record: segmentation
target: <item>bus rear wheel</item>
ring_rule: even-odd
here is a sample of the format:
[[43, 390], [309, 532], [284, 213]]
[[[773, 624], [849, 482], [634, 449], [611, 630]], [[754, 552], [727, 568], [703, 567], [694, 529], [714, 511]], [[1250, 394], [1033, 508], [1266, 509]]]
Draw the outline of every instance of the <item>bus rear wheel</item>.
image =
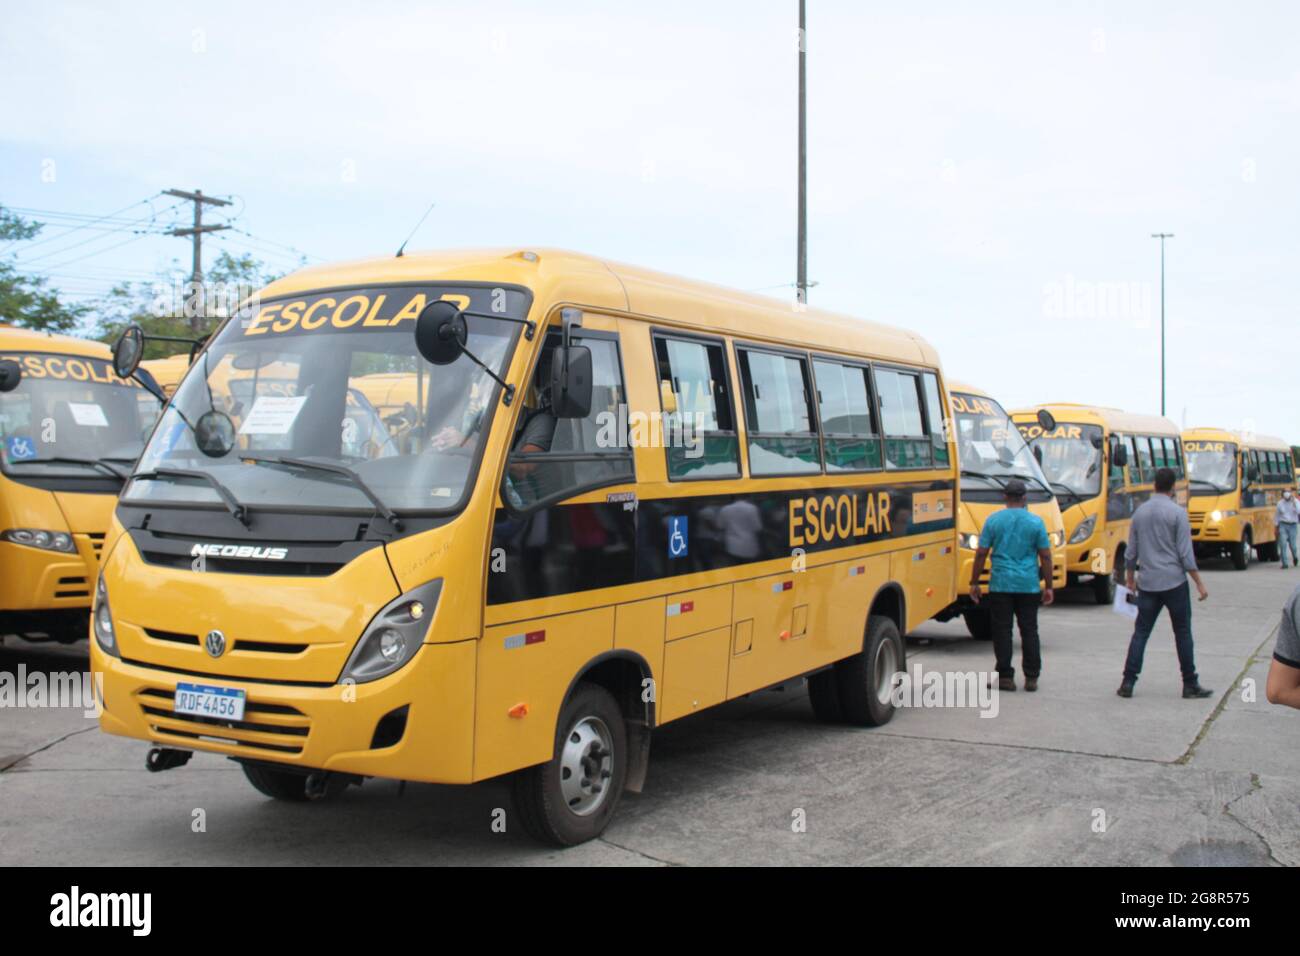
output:
[[862, 726], [879, 726], [888, 722], [894, 714], [893, 694], [895, 675], [905, 668], [905, 651], [902, 636], [895, 622], [888, 617], [870, 616], [868, 622], [863, 651], [835, 664], [840, 703], [845, 721]]
[[1249, 566], [1253, 556], [1253, 540], [1250, 532], [1247, 528], [1243, 533], [1241, 540], [1235, 543], [1230, 550], [1230, 555], [1234, 568], [1238, 570], [1246, 570]]
[[514, 803], [524, 828], [534, 839], [557, 846], [574, 846], [599, 836], [610, 822], [620, 800], [627, 769], [627, 745], [623, 714], [611, 694], [598, 684], [580, 682], [559, 715], [553, 758], [547, 762], [518, 772], [513, 781]]
[[972, 607], [965, 610], [962, 615], [970, 636], [976, 640], [987, 641], [992, 639], [991, 626], [991, 616], [989, 610], [983, 607]]
[[839, 700], [838, 678], [834, 667], [809, 676], [807, 680], [810, 702], [816, 719], [823, 723], [834, 724], [843, 722], [843, 709]]

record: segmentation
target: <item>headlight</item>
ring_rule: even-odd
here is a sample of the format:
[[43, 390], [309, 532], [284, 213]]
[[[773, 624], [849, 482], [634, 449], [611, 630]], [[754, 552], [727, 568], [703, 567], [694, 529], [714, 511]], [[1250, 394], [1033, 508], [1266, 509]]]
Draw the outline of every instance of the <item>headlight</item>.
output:
[[1235, 510], [1229, 510], [1225, 511], [1215, 510], [1210, 513], [1210, 519], [1215, 522], [1218, 522], [1227, 517], [1233, 517], [1239, 513]]
[[1092, 515], [1083, 520], [1076, 528], [1074, 532], [1070, 535], [1069, 544], [1075, 544], [1080, 543], [1086, 540], [1093, 534], [1096, 523], [1096, 515]]
[[423, 643], [435, 611], [443, 580], [437, 579], [407, 592], [388, 604], [372, 619], [349, 659], [340, 677], [340, 681], [349, 679], [359, 683], [376, 680], [394, 672], [410, 661]]
[[67, 553], [76, 553], [76, 548], [72, 536], [64, 532], [36, 529], [19, 528], [6, 530], [0, 533], [0, 539], [14, 543], [45, 550]]
[[1049, 533], [1049, 539], [1052, 547], [1061, 547], [1065, 542], [1065, 533], [1063, 529], [1053, 531]]
[[979, 544], [979, 534], [961, 534], [959, 543], [961, 547], [972, 550], [978, 550]]
[[116, 647], [114, 625], [106, 588], [103, 577], [102, 572], [98, 579], [92, 616], [94, 633], [101, 649], [114, 656], [120, 656]]

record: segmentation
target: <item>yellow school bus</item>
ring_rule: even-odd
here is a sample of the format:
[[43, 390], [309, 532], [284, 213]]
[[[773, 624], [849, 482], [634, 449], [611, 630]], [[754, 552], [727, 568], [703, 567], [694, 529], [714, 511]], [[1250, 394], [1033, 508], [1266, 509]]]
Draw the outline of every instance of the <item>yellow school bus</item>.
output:
[[[1177, 477], [1175, 488], [1178, 503], [1187, 506], [1188, 486], [1178, 427], [1168, 418], [1131, 413], [1113, 408], [1066, 403], [1059, 403], [1012, 411], [1012, 417], [1039, 461], [1059, 500], [1065, 525], [1067, 585], [1088, 585], [1099, 605], [1113, 602], [1116, 584], [1124, 581], [1124, 557], [1132, 513], [1154, 492], [1154, 472], [1161, 467], [1172, 467]], [[1045, 430], [1036, 418], [1041, 409], [1050, 413], [1056, 427]]]
[[1228, 556], [1236, 569], [1246, 570], [1255, 554], [1263, 561], [1277, 561], [1279, 553], [1273, 516], [1283, 490], [1297, 490], [1291, 447], [1280, 438], [1236, 432], [1212, 427], [1198, 427], [1183, 432], [1182, 438], [1187, 460], [1190, 488], [1189, 515], [1194, 545], [1198, 556]]
[[[566, 846], [600, 834], [624, 790], [642, 787], [652, 728], [806, 674], [819, 718], [873, 726], [892, 717], [894, 676], [904, 668], [904, 633], [954, 602], [956, 455], [943, 430], [945, 394], [937, 352], [913, 333], [561, 251], [418, 254], [299, 271], [266, 287], [251, 315], [225, 324], [208, 342], [172, 399], [119, 503], [98, 589], [92, 668], [104, 678], [103, 730], [154, 742], [149, 766], [165, 770], [200, 750], [236, 758], [257, 790], [283, 800], [315, 799], [369, 776], [463, 784], [512, 773], [518, 820], [538, 838]], [[402, 440], [347, 454], [347, 396], [371, 375], [404, 376]], [[233, 373], [274, 367], [295, 384], [230, 395]], [[143, 343], [126, 335], [118, 345], [119, 370], [129, 370]]]
[[99, 343], [0, 324], [0, 633], [70, 643], [85, 638], [98, 561], [116, 498], [158, 412], [158, 402], [135, 382], [121, 379], [112, 372], [109, 348]]
[[171, 398], [190, 365], [190, 359], [188, 354], [183, 353], [170, 356], [166, 358], [142, 361], [139, 366], [150, 373], [166, 397]]
[[[971, 636], [985, 641], [991, 637], [989, 610], [971, 601], [966, 593], [983, 524], [990, 514], [1005, 507], [1003, 489], [1008, 479], [1020, 479], [1027, 487], [1027, 508], [1045, 522], [1053, 552], [1053, 588], [1064, 588], [1066, 579], [1063, 521], [1056, 497], [1024, 439], [1001, 405], [987, 391], [949, 379], [948, 386], [952, 416], [952, 432], [957, 444], [960, 473], [960, 502], [957, 519], [959, 553], [957, 602], [937, 616], [943, 621], [961, 614]], [[987, 567], [980, 579], [981, 591], [987, 593], [989, 574]]]

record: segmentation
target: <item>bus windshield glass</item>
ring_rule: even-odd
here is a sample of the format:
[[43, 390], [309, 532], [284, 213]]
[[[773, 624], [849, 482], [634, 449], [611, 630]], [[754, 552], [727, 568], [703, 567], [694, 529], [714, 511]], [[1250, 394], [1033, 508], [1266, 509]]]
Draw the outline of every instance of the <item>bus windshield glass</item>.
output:
[[998, 491], [1007, 480], [1017, 478], [1025, 483], [1030, 494], [1051, 493], [1037, 462], [1019, 431], [999, 404], [990, 398], [954, 392], [951, 397], [956, 423], [963, 492], [987, 489]]
[[1059, 424], [1051, 433], [1044, 433], [1036, 426], [1030, 426], [1031, 440], [1036, 451], [1041, 457], [1042, 470], [1058, 493], [1081, 500], [1097, 496], [1101, 490], [1103, 458], [1103, 432], [1100, 426], [1083, 424]]
[[109, 360], [52, 353], [21, 353], [0, 355], [19, 364], [22, 376], [16, 389], [0, 394], [0, 439], [4, 444], [0, 464], [10, 477], [112, 477], [126, 473], [140, 453], [160, 409], [159, 401], [134, 382], [116, 378]]
[[[499, 396], [495, 381], [463, 353], [448, 365], [435, 366], [419, 355], [414, 336], [415, 319], [429, 302], [446, 298], [469, 312], [466, 348], [496, 374], [503, 374], [521, 325], [506, 318], [525, 316], [529, 295], [516, 289], [400, 286], [305, 294], [261, 304], [251, 318], [229, 320], [180, 384], [123, 495], [123, 503], [220, 504], [225, 490], [230, 498], [251, 509], [437, 512], [457, 510], [467, 495]], [[202, 471], [205, 480], [177, 475], [175, 471]]]
[[1232, 491], [1236, 488], [1237, 468], [1237, 446], [1231, 443], [1186, 441], [1184, 445], [1189, 482], [1193, 493], [1212, 490], [1219, 494]]

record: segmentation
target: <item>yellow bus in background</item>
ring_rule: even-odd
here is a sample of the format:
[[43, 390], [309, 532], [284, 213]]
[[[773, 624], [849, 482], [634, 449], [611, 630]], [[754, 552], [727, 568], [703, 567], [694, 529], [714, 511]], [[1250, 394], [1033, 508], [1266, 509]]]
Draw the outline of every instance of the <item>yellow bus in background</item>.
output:
[[112, 371], [108, 346], [94, 341], [0, 325], [0, 570], [0, 634], [16, 634], [32, 640], [53, 640], [69, 643], [85, 638], [98, 561], [115, 500], [158, 414], [159, 402], [135, 382], [120, 379]]
[[181, 353], [164, 358], [142, 361], [139, 366], [152, 375], [157, 385], [168, 398], [172, 396], [190, 366], [190, 356], [186, 353]]
[[[91, 668], [104, 679], [103, 730], [153, 742], [151, 769], [179, 766], [197, 749], [237, 759], [254, 788], [279, 800], [315, 799], [369, 776], [463, 784], [511, 773], [518, 818], [538, 838], [565, 846], [599, 835], [625, 790], [642, 786], [652, 728], [805, 674], [818, 718], [874, 726], [892, 718], [895, 675], [905, 668], [904, 634], [955, 601], [956, 453], [943, 428], [947, 401], [937, 352], [913, 333], [571, 253], [532, 251], [416, 254], [301, 270], [266, 287], [254, 314], [213, 334], [176, 391], [119, 503], [97, 591]], [[351, 444], [347, 412], [357, 393], [383, 420], [391, 441]], [[118, 343], [119, 370], [129, 374], [145, 344], [136, 329]]]
[[1206, 427], [1184, 430], [1182, 437], [1187, 460], [1190, 487], [1189, 516], [1197, 556], [1228, 556], [1237, 570], [1245, 570], [1256, 555], [1263, 561], [1275, 561], [1279, 554], [1273, 516], [1282, 492], [1297, 487], [1291, 448], [1283, 439]]
[[[1099, 605], [1113, 602], [1116, 584], [1124, 581], [1124, 560], [1131, 515], [1154, 492], [1154, 472], [1161, 467], [1171, 467], [1177, 476], [1176, 497], [1180, 505], [1187, 506], [1188, 485], [1178, 427], [1168, 418], [1130, 413], [1118, 409], [1069, 403], [1056, 403], [1030, 409], [1013, 410], [1012, 417], [1035, 454], [1058, 497], [1065, 525], [1067, 585], [1088, 585]], [[1055, 420], [1056, 428], [1047, 431], [1037, 422], [1037, 412], [1045, 408]]]
[[[1064, 588], [1066, 580], [1064, 524], [1056, 496], [1022, 436], [1000, 404], [987, 391], [949, 379], [948, 387], [960, 472], [960, 502], [957, 522], [959, 551], [957, 603], [939, 618], [943, 620], [961, 614], [972, 637], [986, 641], [992, 636], [988, 608], [971, 602], [966, 592], [981, 531], [989, 515], [1005, 506], [1003, 488], [1012, 477], [1023, 481], [1027, 489], [1027, 508], [1045, 522], [1053, 550], [1053, 588]], [[981, 592], [987, 592], [989, 571], [980, 577]]]

